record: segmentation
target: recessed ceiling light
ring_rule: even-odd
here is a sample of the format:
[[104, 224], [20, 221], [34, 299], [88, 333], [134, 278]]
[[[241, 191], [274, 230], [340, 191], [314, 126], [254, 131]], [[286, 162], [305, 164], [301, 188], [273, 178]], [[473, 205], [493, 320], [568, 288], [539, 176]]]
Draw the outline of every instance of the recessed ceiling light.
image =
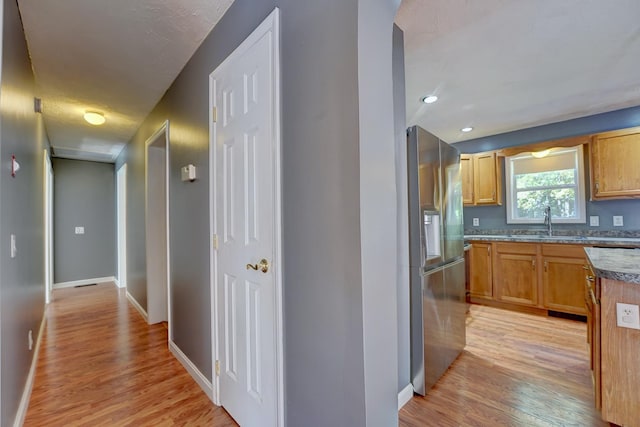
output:
[[467, 133], [467, 132], [471, 132], [473, 129], [473, 127], [465, 127], [461, 129], [461, 131]]
[[86, 111], [84, 115], [84, 119], [89, 123], [93, 125], [100, 125], [104, 124], [106, 120], [103, 114], [98, 112], [90, 111]]
[[429, 104], [436, 102], [438, 99], [438, 97], [434, 95], [430, 95], [423, 98], [422, 97], [422, 102]]

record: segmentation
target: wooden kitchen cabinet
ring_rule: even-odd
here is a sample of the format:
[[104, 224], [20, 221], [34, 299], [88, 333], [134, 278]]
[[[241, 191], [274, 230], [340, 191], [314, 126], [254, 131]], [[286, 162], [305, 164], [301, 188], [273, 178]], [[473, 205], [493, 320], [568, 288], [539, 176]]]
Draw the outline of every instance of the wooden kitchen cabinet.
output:
[[601, 308], [600, 306], [601, 288], [600, 279], [596, 277], [589, 264], [585, 262], [584, 269], [584, 299], [587, 316], [587, 341], [589, 345], [590, 363], [590, 368], [594, 393], [595, 408], [600, 409], [602, 405], [601, 382]]
[[490, 243], [482, 243], [474, 242], [471, 247], [470, 252], [470, 295], [473, 297], [493, 297], [493, 292], [492, 256], [491, 250], [492, 246]]
[[474, 204], [481, 205], [501, 204], [501, 170], [498, 157], [495, 152], [474, 154], [473, 164], [474, 180]]
[[460, 159], [460, 167], [462, 187], [462, 196], [464, 205], [474, 205], [473, 190], [474, 181], [473, 170], [473, 156], [469, 154], [461, 154]]
[[485, 152], [487, 153], [469, 154], [462, 154], [460, 167], [462, 184], [463, 202], [465, 206], [484, 205], [500, 205], [502, 202], [502, 173], [499, 158], [495, 152]]
[[584, 266], [586, 261], [584, 251], [581, 246], [550, 244], [542, 244], [543, 284], [543, 304], [546, 309], [581, 315], [586, 315], [584, 296]]
[[636, 127], [593, 135], [590, 145], [591, 187], [591, 200], [596, 200], [620, 198], [631, 198], [640, 197], [640, 146], [640, 127]]
[[538, 245], [526, 243], [495, 243], [495, 250], [494, 261], [495, 298], [499, 301], [523, 305], [537, 306], [538, 302], [538, 288], [537, 271]]

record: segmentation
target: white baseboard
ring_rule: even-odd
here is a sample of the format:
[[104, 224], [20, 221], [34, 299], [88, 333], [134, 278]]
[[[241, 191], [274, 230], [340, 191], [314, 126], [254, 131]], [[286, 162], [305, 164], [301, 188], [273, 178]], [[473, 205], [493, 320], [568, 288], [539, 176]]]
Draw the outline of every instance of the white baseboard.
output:
[[22, 427], [26, 416], [30, 399], [34, 381], [41, 343], [46, 323], [46, 306], [45, 309], [36, 341], [33, 353], [32, 361], [18, 409], [14, 422], [14, 427]]
[[398, 393], [398, 410], [402, 409], [402, 407], [412, 399], [414, 391], [412, 384], [408, 384], [405, 388]]
[[213, 388], [212, 384], [199, 370], [190, 360], [180, 349], [174, 342], [170, 341], [169, 344], [169, 349], [171, 352], [203, 390], [213, 403]]
[[114, 276], [105, 277], [86, 279], [66, 282], [62, 282], [53, 284], [53, 289], [67, 288], [71, 287], [101, 283], [114, 282], [117, 280]]
[[145, 322], [148, 322], [148, 317], [147, 313], [142, 307], [128, 291], [126, 291], [126, 296], [129, 302], [133, 305], [142, 316], [144, 318]]

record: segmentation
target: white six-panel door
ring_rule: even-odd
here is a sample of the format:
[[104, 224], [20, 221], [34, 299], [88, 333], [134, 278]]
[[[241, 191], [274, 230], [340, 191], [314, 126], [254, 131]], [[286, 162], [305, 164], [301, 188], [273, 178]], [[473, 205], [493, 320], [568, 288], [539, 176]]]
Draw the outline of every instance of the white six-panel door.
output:
[[213, 112], [215, 119], [212, 135], [213, 151], [213, 217], [215, 241], [213, 274], [216, 305], [218, 357], [219, 401], [241, 426], [274, 426], [278, 424], [278, 369], [277, 346], [278, 308], [276, 286], [277, 275], [276, 236], [279, 207], [276, 198], [277, 137], [276, 126], [276, 79], [274, 67], [274, 31], [263, 24], [211, 75]]

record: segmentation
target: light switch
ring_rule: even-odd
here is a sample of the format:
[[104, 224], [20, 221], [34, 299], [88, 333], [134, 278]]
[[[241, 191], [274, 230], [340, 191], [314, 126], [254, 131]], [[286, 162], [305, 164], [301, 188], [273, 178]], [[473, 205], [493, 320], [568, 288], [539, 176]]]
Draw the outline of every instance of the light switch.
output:
[[594, 227], [598, 227], [599, 225], [599, 216], [590, 216], [590, 226]]
[[84, 227], [75, 227], [75, 234], [84, 234], [85, 232]]
[[11, 240], [11, 258], [15, 258], [17, 254], [16, 237], [16, 235], [15, 234], [11, 234], [10, 238]]
[[613, 216], [613, 226], [623, 226], [623, 216]]

